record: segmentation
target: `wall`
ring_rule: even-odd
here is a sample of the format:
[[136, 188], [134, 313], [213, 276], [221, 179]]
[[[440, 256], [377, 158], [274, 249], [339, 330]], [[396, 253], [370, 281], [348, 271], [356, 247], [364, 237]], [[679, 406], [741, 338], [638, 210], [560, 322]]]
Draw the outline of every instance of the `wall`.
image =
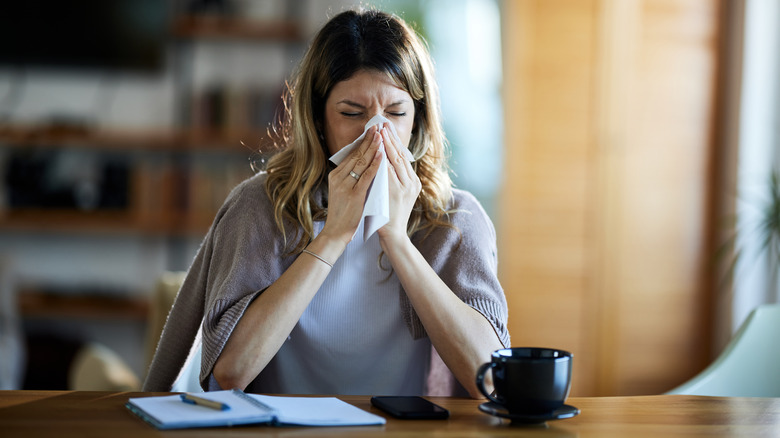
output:
[[544, 345], [568, 349], [574, 353], [574, 395], [654, 394], [670, 389], [700, 370], [710, 358], [712, 298], [715, 292], [711, 282], [714, 171], [716, 111], [718, 102], [720, 3], [708, 0], [635, 0], [545, 1], [523, 0], [504, 3], [505, 35], [505, 89], [505, 123], [514, 127], [506, 139], [505, 184], [502, 192], [500, 274], [509, 296], [511, 333], [514, 345]]

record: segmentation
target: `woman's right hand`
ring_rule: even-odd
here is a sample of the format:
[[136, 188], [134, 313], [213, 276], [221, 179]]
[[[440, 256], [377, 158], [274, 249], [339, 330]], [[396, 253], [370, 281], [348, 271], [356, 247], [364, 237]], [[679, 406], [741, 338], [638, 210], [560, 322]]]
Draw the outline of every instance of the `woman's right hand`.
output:
[[360, 145], [328, 175], [329, 190], [327, 219], [320, 235], [334, 238], [342, 241], [346, 245], [353, 237], [359, 225], [367, 192], [378, 170], [382, 158], [380, 148], [383, 141], [376, 125], [369, 129]]

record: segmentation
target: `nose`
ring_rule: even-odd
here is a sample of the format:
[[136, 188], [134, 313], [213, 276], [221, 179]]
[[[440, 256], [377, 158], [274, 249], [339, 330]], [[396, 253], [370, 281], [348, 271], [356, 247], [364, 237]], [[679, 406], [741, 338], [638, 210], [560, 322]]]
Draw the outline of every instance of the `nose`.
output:
[[368, 113], [369, 119], [382, 114], [382, 110], [378, 108], [375, 109], [373, 108], [368, 111]]

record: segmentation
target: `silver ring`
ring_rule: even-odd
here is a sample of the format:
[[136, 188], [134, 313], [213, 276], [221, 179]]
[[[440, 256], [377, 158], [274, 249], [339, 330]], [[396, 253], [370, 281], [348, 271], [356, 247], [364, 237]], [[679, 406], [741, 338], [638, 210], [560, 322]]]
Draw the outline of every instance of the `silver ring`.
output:
[[360, 178], [360, 175], [354, 172], [355, 171], [350, 171], [349, 174], [352, 177], [357, 180], [361, 179]]

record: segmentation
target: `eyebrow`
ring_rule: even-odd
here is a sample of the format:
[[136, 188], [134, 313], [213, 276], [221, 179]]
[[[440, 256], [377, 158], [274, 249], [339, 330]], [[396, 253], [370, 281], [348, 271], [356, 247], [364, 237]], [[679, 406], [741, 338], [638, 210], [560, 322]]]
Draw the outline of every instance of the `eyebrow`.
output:
[[[358, 108], [363, 109], [367, 108], [363, 105], [348, 99], [344, 99], [336, 103], [339, 104], [344, 104]], [[402, 100], [396, 101], [386, 106], [386, 108], [387, 108], [400, 105], [405, 103], [409, 101], [405, 99]]]

